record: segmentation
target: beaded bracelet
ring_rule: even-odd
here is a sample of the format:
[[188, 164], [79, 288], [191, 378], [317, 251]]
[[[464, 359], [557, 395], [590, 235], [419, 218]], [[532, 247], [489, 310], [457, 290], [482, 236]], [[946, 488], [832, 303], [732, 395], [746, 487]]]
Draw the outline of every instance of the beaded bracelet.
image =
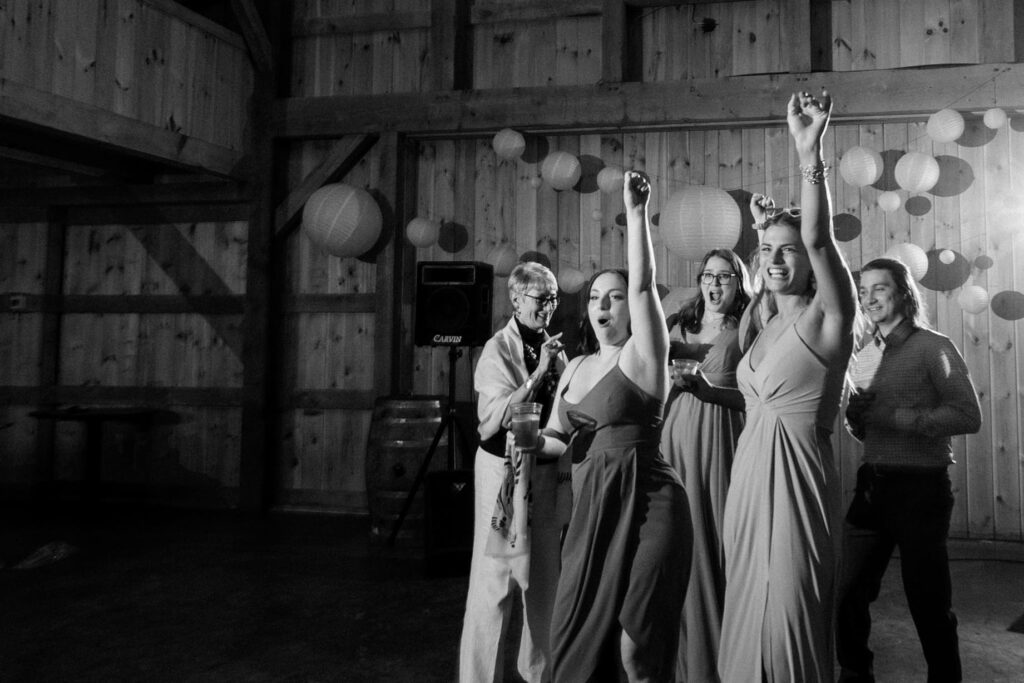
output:
[[828, 175], [830, 167], [822, 162], [801, 166], [800, 171], [804, 180], [810, 184], [820, 184]]

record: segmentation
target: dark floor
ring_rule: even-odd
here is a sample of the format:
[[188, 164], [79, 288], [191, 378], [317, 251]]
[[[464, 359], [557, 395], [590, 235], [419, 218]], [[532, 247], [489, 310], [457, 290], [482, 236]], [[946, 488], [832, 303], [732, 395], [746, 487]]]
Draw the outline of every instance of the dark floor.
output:
[[[466, 577], [428, 578], [418, 560], [388, 556], [367, 544], [367, 521], [360, 518], [277, 513], [258, 520], [238, 514], [109, 508], [91, 516], [72, 509], [61, 511], [0, 508], [0, 633], [0, 681], [452, 681], [466, 585]], [[1024, 635], [1006, 629], [1024, 613], [1024, 551], [1018, 546], [954, 544], [953, 570], [966, 681], [1024, 681]], [[898, 560], [894, 562], [874, 617], [879, 681], [924, 680], [924, 668], [898, 583]], [[69, 555], [54, 561], [39, 548]], [[20, 563], [36, 564], [35, 568], [15, 568]]]

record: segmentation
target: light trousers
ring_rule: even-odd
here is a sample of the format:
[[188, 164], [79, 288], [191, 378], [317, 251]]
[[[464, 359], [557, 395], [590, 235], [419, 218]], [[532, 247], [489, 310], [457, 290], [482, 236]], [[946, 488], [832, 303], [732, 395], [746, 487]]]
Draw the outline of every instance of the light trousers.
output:
[[[518, 671], [526, 682], [546, 683], [551, 680], [550, 659], [550, 623], [560, 564], [560, 527], [554, 515], [558, 471], [555, 464], [538, 464], [533, 469], [531, 518], [528, 552], [512, 557], [493, 557], [485, 554], [495, 504], [505, 475], [505, 459], [478, 448], [474, 470], [474, 536], [468, 592], [460, 646], [459, 683], [486, 683], [502, 681], [504, 676], [504, 644], [517, 587], [521, 592], [524, 614], [517, 663]], [[527, 577], [526, 586], [519, 586], [514, 576]]]

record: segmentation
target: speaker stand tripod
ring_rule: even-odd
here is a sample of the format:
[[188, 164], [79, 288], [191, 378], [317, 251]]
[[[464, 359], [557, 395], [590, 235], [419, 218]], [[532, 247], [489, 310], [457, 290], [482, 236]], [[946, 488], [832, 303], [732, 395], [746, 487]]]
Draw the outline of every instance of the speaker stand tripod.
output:
[[447, 430], [447, 464], [450, 471], [455, 469], [455, 448], [454, 433], [458, 431], [461, 453], [466, 456], [468, 449], [465, 435], [458, 420], [455, 407], [456, 379], [456, 361], [463, 355], [463, 351], [452, 345], [449, 349], [449, 378], [447, 409], [421, 464], [390, 535], [388, 545], [394, 546], [399, 532], [410, 510], [417, 492], [427, 474], [432, 459], [442, 436]]

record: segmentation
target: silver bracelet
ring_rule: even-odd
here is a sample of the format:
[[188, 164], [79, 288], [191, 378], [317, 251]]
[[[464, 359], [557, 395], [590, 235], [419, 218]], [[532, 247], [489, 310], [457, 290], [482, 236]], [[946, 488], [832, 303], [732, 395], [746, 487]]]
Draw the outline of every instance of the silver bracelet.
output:
[[816, 163], [803, 166], [800, 166], [800, 170], [803, 180], [811, 184], [821, 184], [828, 175], [831, 167], [820, 161]]

